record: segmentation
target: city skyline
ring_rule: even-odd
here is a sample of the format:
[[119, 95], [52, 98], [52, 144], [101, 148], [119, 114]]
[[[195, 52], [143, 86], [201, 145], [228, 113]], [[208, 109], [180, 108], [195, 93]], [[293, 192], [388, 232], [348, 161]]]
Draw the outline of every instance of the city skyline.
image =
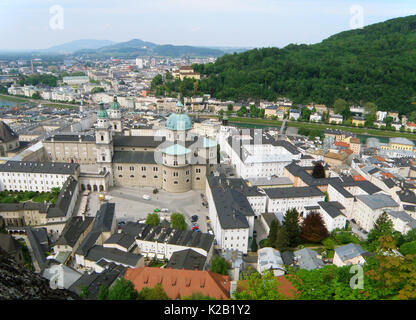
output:
[[108, 1], [94, 1], [82, 2], [78, 0], [72, 1], [63, 0], [59, 2], [42, 0], [24, 0], [17, 3], [7, 0], [2, 0], [0, 4], [1, 13], [0, 26], [9, 31], [1, 36], [0, 50], [6, 51], [21, 50], [38, 50], [76, 40], [85, 39], [110, 40], [116, 42], [123, 42], [136, 38], [160, 44], [203, 46], [246, 47], [283, 47], [291, 43], [303, 43], [310, 44], [319, 42], [336, 33], [402, 16], [413, 15], [416, 11], [416, 4], [411, 1], [351, 1], [343, 0], [333, 4], [329, 1], [283, 1], [263, 0], [259, 1], [243, 0], [208, 1], [196, 0], [158, 0], [150, 2], [125, 0], [115, 5]]

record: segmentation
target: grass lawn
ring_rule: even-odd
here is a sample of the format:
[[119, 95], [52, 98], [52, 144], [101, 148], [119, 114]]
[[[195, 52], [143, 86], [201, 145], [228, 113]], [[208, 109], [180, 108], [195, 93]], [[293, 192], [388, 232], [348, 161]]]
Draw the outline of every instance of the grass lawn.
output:
[[13, 203], [26, 202], [30, 200], [34, 202], [42, 202], [47, 201], [45, 202], [55, 203], [59, 194], [59, 188], [53, 188], [56, 192], [43, 192], [39, 193], [34, 191], [18, 192], [4, 191], [0, 192], [0, 203]]
[[39, 100], [30, 98], [28, 97], [26, 98], [3, 94], [0, 94], [0, 98], [13, 102], [17, 102], [36, 103], [41, 103], [43, 106], [47, 107], [62, 108], [66, 108], [77, 109], [79, 108], [78, 104], [73, 104], [69, 102], [67, 102], [64, 104], [60, 103], [50, 102], [48, 100], [44, 100], [40, 99]]

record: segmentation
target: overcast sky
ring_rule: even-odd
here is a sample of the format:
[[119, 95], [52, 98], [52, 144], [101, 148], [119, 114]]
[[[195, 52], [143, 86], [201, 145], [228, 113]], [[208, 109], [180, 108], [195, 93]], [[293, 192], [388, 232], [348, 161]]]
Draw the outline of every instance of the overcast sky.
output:
[[[126, 41], [136, 38], [161, 44], [208, 46], [268, 47], [273, 46], [283, 47], [290, 43], [316, 43], [336, 33], [356, 27], [362, 22], [366, 25], [387, 20], [393, 18], [416, 14], [416, 0], [359, 0], [355, 1], [339, 0], [326, 0], [322, 1], [306, 0], [142, 0], [0, 0], [0, 50], [41, 49], [79, 39], [92, 39], [111, 40], [117, 42]], [[49, 12], [53, 5], [63, 9], [63, 25], [58, 11]], [[359, 18], [362, 7], [362, 19]]]

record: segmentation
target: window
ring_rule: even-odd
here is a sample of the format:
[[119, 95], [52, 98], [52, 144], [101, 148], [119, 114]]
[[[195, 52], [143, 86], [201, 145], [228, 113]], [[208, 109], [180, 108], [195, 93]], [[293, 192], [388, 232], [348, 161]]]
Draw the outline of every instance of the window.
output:
[[124, 176], [120, 175], [118, 176], [121, 178]]
[[142, 172], [143, 171], [146, 171], [146, 167], [141, 167]]
[[173, 176], [176, 177], [178, 177], [178, 172], [173, 172]]
[[143, 175], [142, 178], [146, 178], [146, 175]]
[[178, 184], [178, 181], [174, 181], [174, 184]]
[[178, 166], [178, 161], [176, 160], [174, 160], [173, 163], [174, 166]]
[[118, 166], [117, 168], [120, 172], [122, 170], [122, 166]]
[[134, 171], [134, 166], [130, 166], [130, 171]]
[[105, 161], [105, 156], [102, 156], [102, 160]]
[[159, 177], [156, 175], [153, 177], [156, 179]]
[[196, 173], [201, 173], [201, 169], [199, 168], [197, 168], [196, 171]]
[[134, 175], [130, 175], [130, 178], [134, 178]]
[[105, 136], [101, 135], [101, 141], [104, 141], [104, 137]]
[[157, 172], [158, 171], [158, 167], [153, 167], [153, 171]]

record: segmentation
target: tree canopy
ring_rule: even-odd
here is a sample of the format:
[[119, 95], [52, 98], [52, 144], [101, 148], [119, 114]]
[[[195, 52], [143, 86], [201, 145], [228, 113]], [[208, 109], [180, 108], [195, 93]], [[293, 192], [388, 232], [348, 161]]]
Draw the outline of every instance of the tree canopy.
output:
[[327, 229], [320, 213], [316, 212], [310, 212], [304, 219], [301, 225], [301, 236], [302, 240], [306, 241], [315, 242], [320, 242], [329, 236], [329, 233]]
[[147, 217], [145, 222], [146, 224], [150, 224], [154, 226], [156, 226], [160, 224], [160, 218], [158, 214], [156, 213], [149, 213]]
[[178, 230], [185, 230], [187, 229], [187, 225], [184, 217], [183, 214], [177, 213], [172, 213], [170, 217], [170, 221], [171, 225], [172, 228]]
[[283, 222], [283, 226], [287, 234], [287, 242], [290, 247], [296, 247], [300, 242], [300, 238], [301, 228], [299, 223], [299, 219], [300, 219], [298, 211], [294, 208], [289, 210], [288, 210], [285, 215]]
[[211, 262], [211, 267], [210, 269], [211, 271], [219, 274], [228, 275], [229, 264], [225, 258], [217, 255], [217, 256], [214, 257]]

